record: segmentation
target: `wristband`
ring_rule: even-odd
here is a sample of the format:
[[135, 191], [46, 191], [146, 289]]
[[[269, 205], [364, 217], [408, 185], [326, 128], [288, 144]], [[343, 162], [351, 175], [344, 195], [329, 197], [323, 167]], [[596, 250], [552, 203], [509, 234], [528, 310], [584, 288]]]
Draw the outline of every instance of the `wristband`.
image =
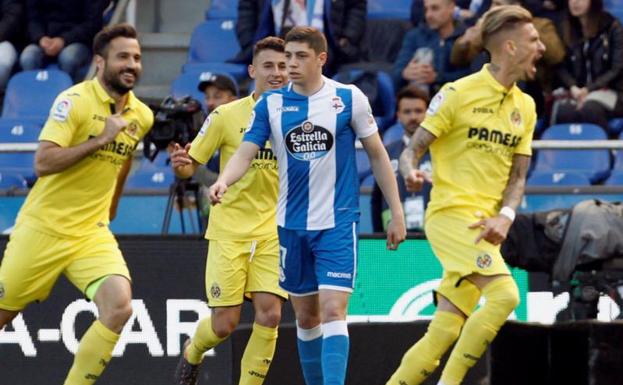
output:
[[511, 220], [511, 222], [513, 222], [516, 216], [516, 213], [514, 209], [508, 206], [504, 206], [499, 212], [499, 214], [504, 216]]

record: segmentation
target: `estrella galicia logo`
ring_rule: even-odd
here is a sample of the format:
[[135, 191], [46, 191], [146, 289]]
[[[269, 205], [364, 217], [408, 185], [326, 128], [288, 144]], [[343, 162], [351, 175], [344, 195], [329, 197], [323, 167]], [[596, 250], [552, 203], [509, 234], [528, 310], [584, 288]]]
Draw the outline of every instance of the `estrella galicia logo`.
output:
[[332, 148], [334, 141], [333, 135], [326, 128], [319, 126], [315, 126], [311, 121], [306, 121], [287, 132], [285, 139], [286, 148], [291, 155], [298, 160], [309, 161], [325, 156]]

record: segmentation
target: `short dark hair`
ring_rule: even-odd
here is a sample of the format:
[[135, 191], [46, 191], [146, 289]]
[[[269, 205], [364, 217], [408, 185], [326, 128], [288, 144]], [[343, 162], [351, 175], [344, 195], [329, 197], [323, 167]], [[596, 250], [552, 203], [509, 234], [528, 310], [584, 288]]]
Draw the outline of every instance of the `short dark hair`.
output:
[[107, 52], [108, 47], [111, 41], [116, 38], [121, 37], [135, 39], [137, 39], [137, 31], [131, 24], [123, 23], [105, 27], [95, 35], [93, 42], [93, 54], [105, 57]]
[[398, 92], [396, 96], [396, 109], [398, 110], [400, 103], [401, 99], [420, 99], [424, 101], [427, 106], [429, 102], [429, 98], [427, 93], [419, 88], [415, 85], [407, 85]]
[[284, 40], [278, 37], [269, 36], [260, 40], [254, 45], [253, 52], [253, 59], [262, 51], [267, 50], [271, 50], [282, 53], [285, 51], [285, 45]]
[[294, 42], [303, 42], [308, 44], [315, 52], [317, 54], [328, 51], [327, 41], [325, 37], [318, 29], [311, 27], [302, 26], [298, 26], [293, 28], [286, 34], [285, 39], [285, 43]]

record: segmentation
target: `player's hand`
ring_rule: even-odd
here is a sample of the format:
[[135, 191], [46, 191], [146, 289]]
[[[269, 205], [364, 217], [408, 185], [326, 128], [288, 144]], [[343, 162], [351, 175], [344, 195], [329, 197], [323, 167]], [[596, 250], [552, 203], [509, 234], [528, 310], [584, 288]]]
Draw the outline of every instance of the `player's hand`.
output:
[[210, 185], [209, 194], [209, 198], [213, 206], [217, 204], [222, 202], [221, 201], [228, 188], [227, 184], [217, 179], [217, 180], [211, 187]]
[[399, 247], [397, 246], [404, 241], [406, 237], [406, 227], [404, 217], [400, 216], [394, 218], [389, 222], [387, 232], [387, 242], [386, 246], [388, 250], [395, 250]]
[[431, 183], [432, 181], [430, 177], [427, 172], [418, 169], [414, 169], [404, 178], [407, 191], [412, 192], [416, 192], [421, 190], [425, 182]]
[[475, 244], [478, 244], [482, 239], [494, 245], [500, 245], [505, 240], [512, 223], [512, 221], [507, 217], [503, 215], [499, 215], [495, 217], [483, 219], [469, 226], [470, 229], [475, 229], [480, 228], [482, 230], [475, 240]]
[[174, 143], [172, 147], [172, 151], [170, 155], [171, 165], [174, 170], [178, 170], [183, 168], [188, 165], [192, 164], [192, 160], [188, 154], [192, 145], [189, 142], [183, 149], [178, 143]]
[[121, 117], [121, 113], [117, 113], [107, 117], [105, 121], [105, 125], [102, 133], [98, 137], [102, 145], [108, 144], [113, 141], [123, 128], [124, 129], [128, 124], [127, 121]]

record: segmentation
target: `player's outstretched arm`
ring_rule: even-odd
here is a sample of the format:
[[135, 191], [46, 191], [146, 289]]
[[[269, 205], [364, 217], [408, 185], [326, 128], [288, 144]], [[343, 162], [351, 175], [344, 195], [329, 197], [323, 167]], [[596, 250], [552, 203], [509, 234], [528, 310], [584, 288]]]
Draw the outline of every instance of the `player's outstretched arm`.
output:
[[406, 228], [404, 220], [404, 215], [396, 181], [389, 157], [377, 132], [365, 138], [360, 138], [361, 142], [369, 157], [373, 173], [378, 184], [390, 208], [392, 218], [387, 231], [387, 245], [388, 249], [395, 250], [398, 246], [406, 238]]
[[403, 151], [400, 157], [399, 166], [399, 170], [404, 179], [407, 190], [411, 192], [420, 191], [425, 181], [431, 182], [430, 177], [427, 173], [418, 169], [419, 164], [422, 158], [428, 150], [429, 146], [436, 140], [435, 136], [427, 130], [420, 126], [416, 130], [407, 146]]
[[530, 156], [518, 154], [514, 154], [513, 162], [507, 184], [503, 194], [502, 209], [497, 216], [483, 219], [471, 225], [470, 228], [479, 228], [483, 229], [474, 242], [476, 243], [483, 240], [495, 245], [499, 245], [505, 240], [514, 218], [515, 212], [521, 201], [525, 188], [525, 182], [530, 162]]
[[55, 143], [48, 141], [41, 141], [35, 155], [35, 172], [39, 177], [61, 172], [77, 163], [81, 160], [95, 152], [103, 146], [113, 141], [120, 131], [127, 126], [127, 122], [122, 118], [120, 114], [115, 114], [106, 118], [105, 127], [101, 134], [86, 141], [78, 145], [70, 147], [62, 147]]
[[195, 172], [199, 165], [200, 164], [190, 157], [189, 153], [191, 145], [189, 142], [183, 149], [178, 143], [174, 143], [172, 152], [170, 156], [171, 162], [171, 166], [175, 174], [178, 178], [185, 179], [190, 178]]
[[252, 161], [259, 150], [259, 146], [254, 143], [246, 141], [243, 141], [235, 153], [229, 160], [224, 169], [220, 174], [217, 180], [210, 188], [210, 199], [213, 205], [220, 203], [223, 196], [227, 190], [228, 187], [235, 183], [243, 177], [249, 168]]

